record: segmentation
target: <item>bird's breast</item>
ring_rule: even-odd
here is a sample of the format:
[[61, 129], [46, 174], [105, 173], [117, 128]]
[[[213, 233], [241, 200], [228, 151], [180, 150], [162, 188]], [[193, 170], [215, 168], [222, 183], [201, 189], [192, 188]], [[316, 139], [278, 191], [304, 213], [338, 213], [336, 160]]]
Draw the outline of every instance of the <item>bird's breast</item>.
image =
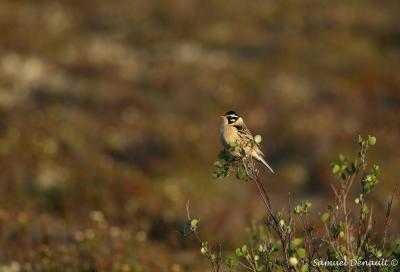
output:
[[237, 130], [235, 127], [231, 126], [226, 126], [222, 125], [220, 129], [220, 135], [222, 144], [226, 146], [227, 145], [236, 143], [238, 139]]

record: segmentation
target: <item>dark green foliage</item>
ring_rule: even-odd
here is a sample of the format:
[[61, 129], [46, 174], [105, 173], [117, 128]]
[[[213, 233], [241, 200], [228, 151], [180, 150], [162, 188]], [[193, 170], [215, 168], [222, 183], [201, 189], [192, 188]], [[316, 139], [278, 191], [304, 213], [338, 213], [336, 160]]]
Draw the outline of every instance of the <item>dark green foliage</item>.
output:
[[[254, 178], [258, 173], [253, 160], [251, 157], [246, 155], [244, 151], [244, 147], [237, 144], [230, 144], [229, 148], [221, 150], [218, 155], [218, 160], [214, 162], [215, 169], [212, 176], [215, 178], [223, 178], [229, 176], [230, 172], [233, 172], [238, 180], [249, 180]], [[261, 136], [256, 135], [254, 140], [248, 143], [253, 146], [261, 141]], [[233, 157], [232, 153], [242, 154], [240, 157]]]
[[229, 174], [230, 166], [235, 160], [235, 159], [229, 152], [224, 149], [222, 150], [221, 150], [218, 156], [219, 160], [215, 161], [214, 166], [215, 166], [215, 170], [212, 177], [217, 178], [227, 177]]

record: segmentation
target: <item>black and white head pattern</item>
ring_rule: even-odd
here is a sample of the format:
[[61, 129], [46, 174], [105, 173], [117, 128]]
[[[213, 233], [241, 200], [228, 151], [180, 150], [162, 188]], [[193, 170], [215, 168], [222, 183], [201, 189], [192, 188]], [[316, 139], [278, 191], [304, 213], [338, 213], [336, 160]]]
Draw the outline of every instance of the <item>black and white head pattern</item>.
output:
[[238, 114], [233, 111], [228, 111], [225, 115], [227, 119], [229, 124], [233, 124], [234, 123], [240, 118]]

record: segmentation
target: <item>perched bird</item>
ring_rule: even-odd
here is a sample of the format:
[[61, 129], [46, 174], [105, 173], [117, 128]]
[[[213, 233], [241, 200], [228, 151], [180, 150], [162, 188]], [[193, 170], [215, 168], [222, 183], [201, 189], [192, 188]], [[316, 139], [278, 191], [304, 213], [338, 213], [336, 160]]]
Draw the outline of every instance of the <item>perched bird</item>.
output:
[[260, 148], [259, 144], [254, 141], [251, 133], [244, 123], [243, 118], [233, 111], [230, 111], [220, 117], [223, 119], [220, 129], [220, 138], [222, 143], [228, 152], [235, 157], [241, 157], [243, 154], [238, 150], [232, 149], [231, 146], [235, 145], [239, 146], [242, 151], [245, 155], [249, 155], [256, 160], [261, 163], [272, 173], [274, 173], [273, 169], [269, 165], [264, 159], [264, 155]]

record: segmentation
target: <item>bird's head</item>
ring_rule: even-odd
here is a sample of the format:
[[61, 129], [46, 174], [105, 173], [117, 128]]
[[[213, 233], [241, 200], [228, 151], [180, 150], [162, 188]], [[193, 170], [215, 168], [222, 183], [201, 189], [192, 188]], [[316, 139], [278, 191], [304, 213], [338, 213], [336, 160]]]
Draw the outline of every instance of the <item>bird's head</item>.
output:
[[222, 121], [223, 119], [223, 124], [228, 125], [228, 124], [231, 125], [236, 123], [241, 118], [236, 112], [232, 111], [229, 111], [223, 115], [221, 115]]

